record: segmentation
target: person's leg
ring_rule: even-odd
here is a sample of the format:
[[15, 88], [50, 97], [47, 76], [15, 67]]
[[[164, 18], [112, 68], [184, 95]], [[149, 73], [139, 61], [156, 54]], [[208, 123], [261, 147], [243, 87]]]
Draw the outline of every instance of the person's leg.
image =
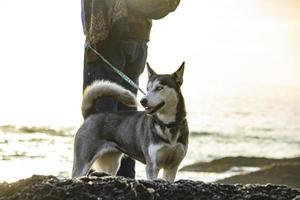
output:
[[117, 173], [117, 176], [122, 176], [127, 178], [131, 178], [134, 179], [135, 177], [135, 160], [134, 160], [131, 158], [125, 155], [124, 155], [121, 160], [121, 164], [119, 169]]
[[[98, 60], [94, 62], [85, 62], [84, 65], [84, 69], [83, 86], [83, 90], [89, 85], [93, 83], [96, 80], [109, 80], [109, 76], [107, 75], [107, 71], [103, 68], [105, 67], [101, 61], [99, 60]], [[97, 100], [96, 103], [96, 112], [98, 112], [117, 111], [117, 101], [110, 97], [104, 97], [102, 98]]]
[[[127, 61], [124, 69], [124, 73], [130, 78], [137, 84], [138, 84], [138, 80], [140, 75], [143, 71], [144, 69], [147, 56], [147, 42], [145, 41], [126, 41], [122, 44], [126, 57], [126, 61]], [[135, 177], [135, 161], [132, 159], [126, 156], [124, 156], [121, 161], [121, 165], [119, 170], [116, 175], [133, 178]], [[137, 96], [137, 89], [132, 87], [132, 86], [125, 81], [123, 80], [121, 83], [122, 86], [128, 89]], [[136, 109], [138, 108], [128, 107], [120, 103], [118, 103], [118, 111], [125, 111], [138, 110]]]
[[[139, 77], [143, 72], [144, 70], [147, 57], [147, 51], [148, 47], [147, 45], [147, 41], [125, 41], [121, 44], [123, 48], [126, 53], [126, 61], [127, 61], [123, 71], [128, 77], [138, 85], [139, 83]], [[133, 94], [137, 95], [137, 89], [133, 87], [128, 83], [124, 80], [122, 80], [121, 85], [132, 92]], [[118, 111], [126, 111], [137, 110], [137, 108], [135, 107], [128, 107], [123, 104], [119, 103], [118, 104]]]
[[[100, 58], [97, 60], [92, 62], [88, 62], [84, 61], [83, 87], [83, 91], [88, 85], [92, 84], [96, 80], [107, 80], [121, 84], [121, 78]], [[114, 65], [123, 71], [125, 64], [125, 58], [122, 51], [117, 43], [106, 42], [104, 47], [101, 51], [102, 55], [107, 59]], [[117, 105], [117, 101], [111, 97], [103, 97], [96, 101], [96, 112], [103, 112], [112, 111], [117, 112], [118, 110]]]

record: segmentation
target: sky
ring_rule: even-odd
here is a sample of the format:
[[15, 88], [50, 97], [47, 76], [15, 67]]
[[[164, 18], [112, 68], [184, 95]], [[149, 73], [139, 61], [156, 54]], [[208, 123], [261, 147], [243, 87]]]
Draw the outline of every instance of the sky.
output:
[[[184, 87], [186, 98], [191, 98], [195, 95], [195, 91], [204, 87], [209, 88], [211, 83], [232, 84], [249, 84], [258, 85], [262, 84], [281, 85], [300, 85], [300, 1], [296, 0], [182, 0], [177, 10], [163, 19], [154, 21], [149, 46], [148, 61], [155, 70], [160, 73], [167, 73], [174, 72], [186, 60], [185, 80]], [[80, 11], [80, 1], [68, 0], [0, 0], [0, 22], [1, 26], [0, 39], [0, 124], [18, 124], [29, 125], [46, 124], [64, 126], [78, 124], [82, 119], [80, 115], [80, 105], [82, 90], [83, 51], [84, 37], [81, 26]], [[146, 78], [146, 72], [141, 77], [141, 87], [145, 88]]]

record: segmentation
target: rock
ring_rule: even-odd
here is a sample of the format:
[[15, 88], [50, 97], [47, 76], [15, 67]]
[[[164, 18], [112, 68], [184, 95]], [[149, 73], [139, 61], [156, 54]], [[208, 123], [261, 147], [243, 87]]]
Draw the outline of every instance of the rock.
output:
[[288, 187], [300, 188], [300, 164], [275, 164], [264, 168], [259, 171], [254, 172], [247, 174], [242, 175], [238, 175], [223, 179], [218, 181], [219, 183], [234, 184], [232, 183], [249, 184], [265, 184], [269, 183], [276, 184], [284, 184], [290, 186]]
[[237, 157], [227, 157], [219, 159], [214, 160], [210, 162], [201, 162], [186, 166], [185, 166], [179, 170], [183, 171], [187, 171], [206, 172], [215, 172], [217, 173], [224, 172], [231, 169], [233, 167], [263, 167], [268, 166], [274, 164], [281, 164], [296, 163], [300, 164], [300, 157], [292, 158], [278, 159], [274, 159], [259, 157], [247, 157], [239, 156]]
[[66, 179], [60, 180], [53, 176], [40, 176], [36, 175], [29, 178], [10, 184], [6, 183], [0, 184], [0, 200], [105, 200], [111, 199], [126, 200], [135, 199], [148, 200], [152, 199], [159, 200], [194, 200], [198, 199], [205, 200], [215, 200], [224, 199], [228, 200], [249, 199], [253, 200], [258, 199], [283, 200], [290, 200], [297, 199], [300, 194], [300, 190], [290, 188], [286, 186], [274, 185], [228, 185], [216, 183], [214, 184], [211, 183], [207, 184], [199, 181], [181, 180], [171, 183], [161, 180], [157, 180], [153, 181], [128, 179], [120, 177], [114, 177], [94, 174], [90, 176], [76, 179]]

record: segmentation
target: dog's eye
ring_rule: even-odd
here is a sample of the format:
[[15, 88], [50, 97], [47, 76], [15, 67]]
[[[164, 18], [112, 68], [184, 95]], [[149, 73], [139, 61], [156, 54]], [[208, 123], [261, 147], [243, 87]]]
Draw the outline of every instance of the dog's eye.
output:
[[158, 86], [154, 89], [157, 91], [159, 91], [163, 89], [163, 87], [162, 86]]

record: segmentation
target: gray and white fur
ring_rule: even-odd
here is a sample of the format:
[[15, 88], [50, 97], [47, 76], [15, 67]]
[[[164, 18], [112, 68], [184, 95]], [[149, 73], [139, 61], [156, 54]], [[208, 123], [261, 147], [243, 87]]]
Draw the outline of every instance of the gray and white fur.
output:
[[110, 112], [96, 113], [95, 108], [95, 101], [104, 96], [111, 96], [115, 98], [119, 101], [129, 106], [136, 106], [136, 101], [135, 96], [127, 90], [117, 84], [105, 81], [97, 81], [87, 88], [84, 93], [82, 107], [82, 113], [85, 119], [83, 124], [76, 133], [74, 144], [74, 155], [72, 177], [86, 176], [91, 168], [114, 175], [119, 170], [121, 154], [125, 154], [145, 164], [147, 178], [152, 180], [157, 178], [160, 169], [164, 170], [163, 175], [163, 179], [173, 182], [176, 176], [179, 165], [185, 156], [187, 151], [189, 132], [186, 117], [186, 113], [184, 101], [180, 88], [183, 81], [184, 62], [179, 69], [174, 74], [156, 74], [147, 63], [148, 67], [149, 80], [147, 86], [147, 94], [142, 98], [141, 103], [145, 108], [145, 111]]

